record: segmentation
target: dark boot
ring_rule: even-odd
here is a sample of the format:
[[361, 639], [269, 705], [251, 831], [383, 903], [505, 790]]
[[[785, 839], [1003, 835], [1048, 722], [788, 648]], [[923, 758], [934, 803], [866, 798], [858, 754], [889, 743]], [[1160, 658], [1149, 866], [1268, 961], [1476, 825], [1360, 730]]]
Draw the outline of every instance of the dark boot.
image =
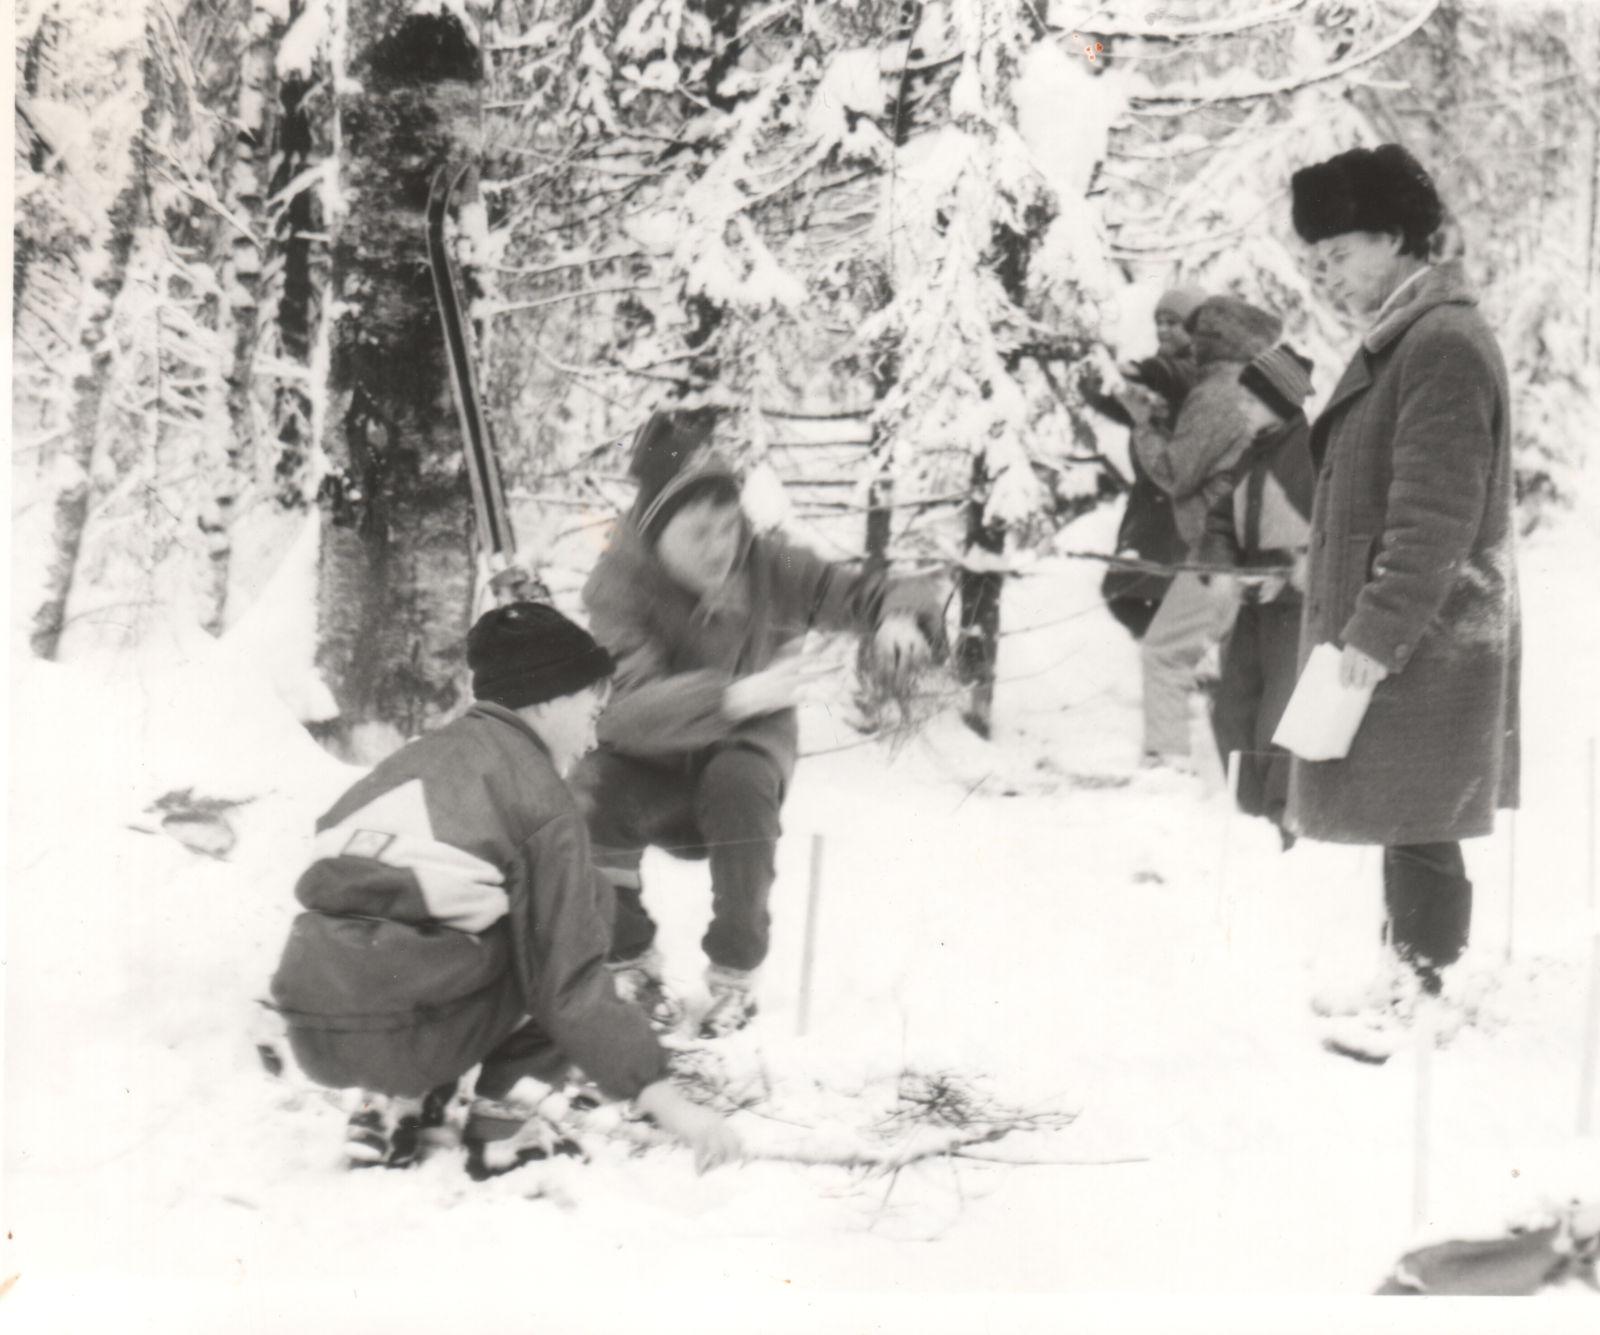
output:
[[1440, 971], [1458, 961], [1468, 941], [1471, 920], [1472, 884], [1466, 879], [1459, 843], [1386, 847], [1384, 851], [1385, 900], [1387, 912], [1386, 937], [1400, 959], [1414, 969], [1427, 993], [1438, 996], [1442, 986]]
[[457, 1084], [453, 1081], [434, 1089], [421, 1099], [393, 1097], [371, 1092], [364, 1093], [360, 1106], [348, 1118], [345, 1141], [345, 1160], [351, 1168], [378, 1166], [393, 1168], [409, 1167], [420, 1159], [424, 1149], [426, 1132], [444, 1125], [449, 1105], [456, 1092]]

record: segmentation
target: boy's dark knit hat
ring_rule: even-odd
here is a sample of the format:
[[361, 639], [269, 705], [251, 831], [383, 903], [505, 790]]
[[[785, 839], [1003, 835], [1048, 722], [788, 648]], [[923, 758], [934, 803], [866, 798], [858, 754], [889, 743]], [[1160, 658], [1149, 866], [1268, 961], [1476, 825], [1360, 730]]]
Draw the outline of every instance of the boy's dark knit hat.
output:
[[1201, 303], [1191, 315], [1188, 326], [1193, 339], [1196, 362], [1203, 365], [1222, 360], [1247, 361], [1268, 348], [1282, 335], [1282, 322], [1277, 316], [1233, 296], [1213, 296]]
[[467, 660], [472, 673], [473, 697], [515, 709], [573, 694], [609, 677], [615, 665], [607, 652], [583, 629], [547, 604], [522, 601], [493, 609], [478, 619], [467, 637]]
[[720, 412], [714, 407], [654, 413], [636, 434], [628, 470], [640, 483], [633, 510], [635, 526], [646, 542], [653, 542], [676, 512], [693, 500], [711, 495], [730, 504], [739, 500], [739, 481], [732, 469], [710, 452], [709, 443]]
[[1287, 344], [1281, 344], [1260, 354], [1250, 361], [1240, 373], [1239, 382], [1282, 418], [1287, 418], [1302, 410], [1311, 390], [1311, 374], [1314, 364]]
[[1390, 143], [1374, 149], [1355, 148], [1294, 173], [1291, 179], [1292, 219], [1296, 231], [1305, 242], [1312, 243], [1354, 231], [1401, 231], [1409, 253], [1420, 254], [1443, 220], [1444, 209], [1430, 175], [1404, 147]]

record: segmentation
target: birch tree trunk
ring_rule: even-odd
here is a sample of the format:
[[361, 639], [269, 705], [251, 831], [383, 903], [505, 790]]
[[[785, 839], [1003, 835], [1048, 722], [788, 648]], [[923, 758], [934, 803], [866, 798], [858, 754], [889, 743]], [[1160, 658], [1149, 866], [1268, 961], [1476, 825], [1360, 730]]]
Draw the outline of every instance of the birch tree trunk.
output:
[[[83, 319], [78, 374], [71, 387], [71, 409], [66, 478], [55, 498], [52, 558], [46, 575], [44, 597], [33, 615], [30, 639], [33, 652], [42, 658], [54, 659], [60, 654], [88, 526], [97, 457], [107, 417], [106, 404], [114, 352], [111, 342], [111, 322], [116, 303], [124, 288], [139, 226], [148, 217], [144, 146], [134, 142], [135, 165], [108, 214], [106, 261], [92, 285], [92, 307]], [[152, 90], [157, 81], [154, 52], [146, 45], [140, 65], [145, 102], [145, 129], [153, 113]]]
[[[87, 478], [82, 459], [92, 435], [81, 430], [74, 393], [80, 378], [75, 372], [90, 356], [126, 266], [127, 244], [90, 282], [82, 266], [93, 239], [89, 224], [66, 203], [71, 181], [63, 158], [31, 113], [35, 98], [61, 98], [59, 71], [73, 46], [73, 34], [54, 11], [43, 15], [30, 38], [18, 48], [22, 57], [17, 94], [16, 174], [22, 189], [14, 215], [12, 461], [14, 486], [32, 500], [27, 510], [13, 504], [13, 594], [30, 652], [49, 659], [55, 657], [87, 502]], [[125, 213], [128, 200], [117, 200]]]
[[479, 52], [454, 14], [415, 14], [408, 0], [350, 0], [348, 16], [348, 93], [340, 99], [340, 191], [349, 204], [335, 231], [331, 276], [339, 313], [332, 327], [329, 395], [321, 441], [329, 463], [319, 496], [324, 522], [319, 584], [318, 664], [340, 707], [340, 740], [350, 756], [367, 762], [444, 719], [458, 704], [464, 640], [474, 597], [472, 518], [446, 356], [425, 256], [423, 225], [430, 174], [438, 163], [462, 163], [477, 153], [482, 73]]
[[271, 172], [268, 152], [273, 126], [274, 54], [282, 26], [257, 0], [232, 0], [226, 15], [235, 37], [229, 47], [234, 81], [222, 91], [232, 111], [232, 131], [222, 146], [227, 151], [219, 172], [219, 194], [234, 223], [219, 238], [217, 264], [230, 344], [222, 381], [229, 437], [218, 461], [218, 486], [213, 489], [201, 527], [210, 524], [210, 630], [219, 634], [230, 621], [236, 527], [262, 491], [257, 477], [264, 446], [265, 405], [258, 395], [255, 368], [261, 336], [267, 237], [266, 199]]

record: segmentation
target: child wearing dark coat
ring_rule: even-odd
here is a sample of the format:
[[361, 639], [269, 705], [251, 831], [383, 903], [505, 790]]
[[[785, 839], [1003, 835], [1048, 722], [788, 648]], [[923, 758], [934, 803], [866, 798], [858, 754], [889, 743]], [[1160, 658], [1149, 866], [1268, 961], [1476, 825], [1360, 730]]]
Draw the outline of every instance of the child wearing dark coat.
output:
[[[1131, 444], [1152, 479], [1170, 498], [1178, 533], [1190, 555], [1197, 551], [1211, 507], [1232, 490], [1233, 470], [1253, 437], [1243, 412], [1246, 396], [1237, 379], [1247, 361], [1275, 344], [1282, 330], [1279, 317], [1231, 296], [1211, 296], [1191, 316], [1191, 334], [1201, 377], [1189, 392], [1173, 429], [1166, 431], [1151, 417], [1136, 425]], [[1196, 573], [1184, 572], [1174, 579], [1141, 643], [1145, 763], [1183, 769], [1190, 765], [1189, 694], [1199, 662], [1230, 626], [1235, 607], [1227, 595], [1202, 585]]]
[[465, 1133], [469, 1173], [481, 1178], [547, 1155], [559, 1141], [560, 1087], [573, 1063], [609, 1098], [631, 1101], [692, 1148], [702, 1168], [736, 1157], [740, 1147], [722, 1118], [692, 1103], [667, 1082], [667, 1059], [643, 1014], [617, 997], [604, 962], [610, 940], [610, 886], [592, 867], [585, 824], [559, 773], [590, 745], [611, 659], [586, 632], [549, 607], [524, 601], [490, 611], [472, 628], [467, 648], [475, 702], [463, 716], [386, 758], [317, 821], [313, 860], [295, 888], [302, 905], [271, 986], [297, 1062], [318, 1083], [364, 1091], [346, 1138], [351, 1163], [411, 1163], [427, 1123], [437, 1123], [460, 1077], [481, 1065]]
[[[1117, 423], [1132, 428], [1140, 417], [1151, 417], [1159, 428], [1170, 431], [1198, 374], [1187, 322], [1207, 297], [1199, 288], [1179, 287], [1163, 292], [1154, 311], [1158, 352], [1154, 356], [1118, 363], [1118, 370], [1132, 388], [1110, 394], [1102, 392], [1097, 376], [1086, 376], [1080, 386], [1088, 405]], [[1178, 534], [1169, 497], [1150, 477], [1136, 450], [1129, 451], [1133, 475], [1117, 535], [1115, 551], [1160, 564], [1176, 564], [1183, 560], [1187, 551]], [[1109, 611], [1136, 639], [1143, 637], [1171, 582], [1171, 576], [1112, 568], [1102, 580], [1101, 593]]]
[[1292, 569], [1305, 555], [1314, 480], [1303, 406], [1310, 391], [1311, 363], [1284, 344], [1256, 356], [1238, 376], [1246, 395], [1243, 411], [1255, 435], [1236, 469], [1237, 484], [1210, 511], [1199, 550], [1202, 564], [1238, 567], [1238, 612], [1222, 648], [1218, 686], [1210, 714], [1220, 757], [1239, 752], [1236, 801], [1245, 813], [1266, 817], [1278, 825], [1286, 846], [1293, 840], [1284, 827], [1290, 756], [1270, 742], [1296, 683], [1302, 600], [1292, 581], [1280, 573], [1256, 575], [1251, 571]]

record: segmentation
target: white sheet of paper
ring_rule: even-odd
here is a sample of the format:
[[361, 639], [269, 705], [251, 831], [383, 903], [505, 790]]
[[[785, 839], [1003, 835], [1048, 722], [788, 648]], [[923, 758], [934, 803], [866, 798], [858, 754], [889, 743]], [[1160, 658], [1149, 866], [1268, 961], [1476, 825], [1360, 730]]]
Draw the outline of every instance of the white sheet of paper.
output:
[[1370, 702], [1372, 688], [1354, 688], [1339, 684], [1340, 649], [1329, 642], [1314, 647], [1272, 740], [1305, 761], [1341, 760], [1347, 755]]

